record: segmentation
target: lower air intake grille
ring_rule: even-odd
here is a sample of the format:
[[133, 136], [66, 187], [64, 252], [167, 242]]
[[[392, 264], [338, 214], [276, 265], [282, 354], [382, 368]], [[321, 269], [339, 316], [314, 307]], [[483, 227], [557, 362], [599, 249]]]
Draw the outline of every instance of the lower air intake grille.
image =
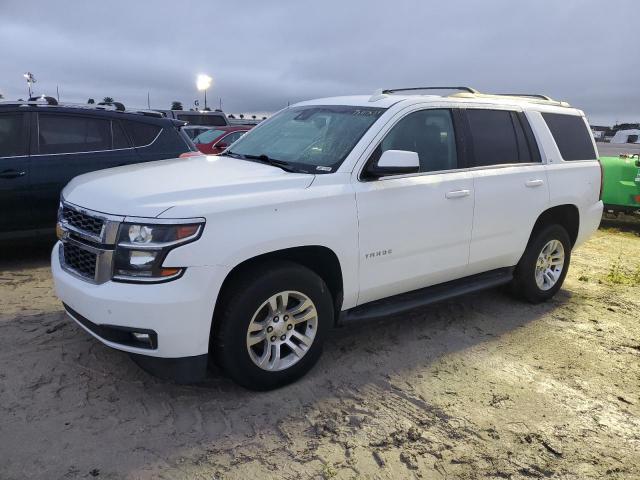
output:
[[91, 280], [94, 280], [95, 276], [97, 255], [72, 244], [67, 243], [63, 247], [63, 259], [66, 266], [82, 276]]

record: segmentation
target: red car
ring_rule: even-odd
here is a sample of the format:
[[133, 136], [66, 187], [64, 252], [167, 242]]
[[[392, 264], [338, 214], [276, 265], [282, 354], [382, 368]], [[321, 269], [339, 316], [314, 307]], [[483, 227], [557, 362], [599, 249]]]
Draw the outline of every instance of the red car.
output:
[[198, 150], [205, 154], [219, 154], [253, 127], [253, 125], [239, 125], [237, 126], [223, 126], [212, 129], [202, 133], [195, 137], [193, 141]]

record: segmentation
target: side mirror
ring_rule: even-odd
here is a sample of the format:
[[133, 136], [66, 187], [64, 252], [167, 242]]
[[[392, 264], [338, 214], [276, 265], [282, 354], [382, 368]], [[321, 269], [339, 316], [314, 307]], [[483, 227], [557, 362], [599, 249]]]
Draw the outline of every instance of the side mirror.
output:
[[416, 152], [400, 150], [388, 150], [383, 152], [377, 163], [372, 165], [367, 169], [367, 173], [373, 177], [378, 177], [401, 174], [418, 173], [420, 165], [418, 155]]

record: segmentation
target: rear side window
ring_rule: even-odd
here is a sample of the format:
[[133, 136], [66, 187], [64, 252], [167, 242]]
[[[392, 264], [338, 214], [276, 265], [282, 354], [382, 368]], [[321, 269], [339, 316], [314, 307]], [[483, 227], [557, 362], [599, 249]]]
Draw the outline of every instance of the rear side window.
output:
[[214, 130], [209, 130], [200, 134], [194, 139], [194, 143], [201, 144], [207, 144], [212, 142], [221, 136], [226, 132], [222, 130], [212, 129]]
[[111, 147], [111, 126], [109, 120], [89, 117], [52, 114], [39, 114], [38, 136], [39, 154], [46, 154], [71, 153], [109, 150]]
[[123, 123], [124, 127], [132, 141], [135, 147], [139, 147], [146, 146], [152, 143], [161, 131], [161, 128], [155, 125], [139, 122], [125, 120]]
[[23, 114], [18, 113], [14, 114], [4, 114], [0, 115], [0, 157], [5, 157], [25, 155], [26, 153], [26, 146], [24, 141], [24, 137], [22, 129], [24, 124], [23, 121]]
[[471, 133], [474, 163], [472, 166], [485, 166], [515, 163], [520, 162], [520, 153], [518, 147], [518, 140], [510, 111], [497, 110], [467, 109], [467, 116]]
[[591, 138], [591, 135], [582, 117], [580, 116], [551, 113], [541, 113], [544, 119], [551, 132], [563, 158], [565, 161], [596, 159], [597, 157]]
[[223, 144], [230, 145], [233, 143], [241, 137], [247, 132], [244, 131], [237, 131], [228, 135], [221, 140]]

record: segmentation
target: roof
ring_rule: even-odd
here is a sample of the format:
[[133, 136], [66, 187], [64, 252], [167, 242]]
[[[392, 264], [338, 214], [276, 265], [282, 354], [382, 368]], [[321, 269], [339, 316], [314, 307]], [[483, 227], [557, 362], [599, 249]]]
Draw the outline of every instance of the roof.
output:
[[168, 121], [182, 125], [186, 122], [166, 118], [156, 111], [144, 110], [120, 110], [110, 105], [82, 104], [65, 103], [51, 104], [35, 101], [0, 101], [0, 109], [4, 110], [21, 111], [35, 111], [46, 112], [46, 110], [64, 113], [86, 113], [95, 116], [102, 116], [112, 118], [125, 118], [135, 114], [137, 120], [149, 121], [151, 123], [164, 123]]

